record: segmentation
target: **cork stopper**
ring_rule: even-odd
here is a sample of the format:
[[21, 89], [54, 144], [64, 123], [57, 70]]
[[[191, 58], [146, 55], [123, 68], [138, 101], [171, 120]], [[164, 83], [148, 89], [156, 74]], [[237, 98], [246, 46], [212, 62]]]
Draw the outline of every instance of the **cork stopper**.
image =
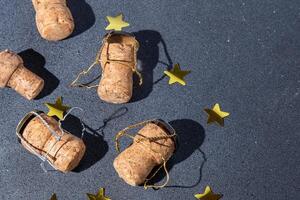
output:
[[98, 89], [98, 94], [101, 99], [107, 102], [112, 103], [119, 104], [128, 102], [131, 99], [133, 90], [133, 72], [131, 68], [130, 68], [126, 65], [118, 63], [112, 64], [113, 63], [108, 63], [104, 69], [103, 68], [101, 80]]
[[24, 67], [22, 58], [14, 52], [7, 50], [0, 52], [0, 88], [6, 87], [10, 87], [29, 100], [34, 99], [42, 90], [44, 86], [44, 80]]
[[73, 31], [75, 26], [73, 17], [68, 7], [67, 8], [66, 0], [32, 0], [34, 7], [36, 11], [36, 22], [37, 28], [42, 37], [47, 40], [52, 41], [56, 41], [64, 39], [71, 35]]
[[66, 5], [67, 4], [66, 0], [32, 0], [33, 5], [35, 10], [39, 9], [46, 6], [50, 4], [62, 4]]
[[102, 75], [98, 89], [98, 94], [101, 99], [107, 102], [112, 103], [118, 104], [127, 102], [131, 99], [132, 95], [133, 85], [133, 73], [136, 67], [137, 53], [139, 45], [136, 39], [132, 36], [127, 34], [118, 33], [114, 33], [105, 37], [99, 59], [102, 67]]
[[7, 50], [0, 52], [0, 87], [2, 88], [6, 87], [8, 82], [10, 79], [12, 75], [19, 66], [23, 65], [23, 61], [21, 57], [14, 53], [8, 50]]
[[166, 138], [153, 141], [149, 140], [143, 140], [146, 138], [163, 137], [169, 134], [167, 130], [156, 124], [152, 123], [149, 123], [143, 127], [134, 138], [134, 142], [126, 149], [117, 156], [113, 163], [114, 167], [118, 174], [124, 181], [130, 185], [135, 186], [139, 185], [145, 182], [146, 179], [155, 166], [163, 164], [164, 160], [167, 161], [172, 155], [175, 149], [175, 141], [171, 138]]
[[[64, 135], [59, 128], [58, 123], [54, 118], [48, 116], [43, 113], [39, 114], [42, 118], [57, 135], [62, 137], [58, 142], [56, 137], [52, 134], [48, 128], [42, 121], [39, 117], [35, 117], [30, 120], [26, 125], [22, 133], [24, 140], [21, 142], [26, 149], [33, 153], [32, 151], [41, 155], [42, 156], [46, 156], [47, 158], [55, 168], [63, 172], [67, 172], [72, 170], [78, 165], [82, 158], [84, 154], [86, 149], [85, 145], [82, 140], [75, 136], [64, 130]], [[31, 149], [27, 146], [30, 145]]]

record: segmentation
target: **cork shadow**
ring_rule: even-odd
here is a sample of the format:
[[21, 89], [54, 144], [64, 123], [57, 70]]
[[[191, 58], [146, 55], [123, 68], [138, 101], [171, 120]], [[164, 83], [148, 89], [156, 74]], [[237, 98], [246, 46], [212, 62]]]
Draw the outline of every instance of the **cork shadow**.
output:
[[[121, 107], [112, 113], [108, 118], [104, 119], [103, 120], [103, 125], [96, 129], [92, 129], [92, 128], [86, 125], [87, 133], [85, 133], [85, 135], [83, 139], [85, 143], [87, 148], [85, 156], [80, 164], [77, 168], [72, 171], [76, 172], [79, 172], [84, 170], [88, 168], [94, 164], [99, 160], [106, 154], [108, 150], [108, 146], [107, 142], [103, 139], [105, 135], [105, 129], [109, 122], [120, 117], [124, 115], [128, 112], [128, 108], [126, 107]], [[99, 145], [96, 144], [98, 139]]]
[[[133, 34], [138, 41], [140, 45], [137, 57], [138, 59], [138, 69], [142, 75], [143, 79], [143, 83], [140, 87], [137, 83], [139, 82], [136, 76], [134, 78], [134, 85], [133, 96], [131, 102], [135, 102], [143, 99], [149, 96], [153, 89], [153, 85], [161, 81], [165, 76], [160, 77], [158, 80], [154, 80], [153, 76], [153, 72], [158, 63], [165, 65], [166, 69], [171, 69], [173, 64], [167, 49], [166, 43], [164, 41], [160, 33], [156, 31], [152, 30], [142, 30], [134, 33]], [[166, 62], [159, 61], [160, 53], [164, 53], [168, 61]], [[160, 43], [164, 49], [160, 52]]]
[[[86, 131], [84, 133], [83, 140], [86, 146], [86, 152], [79, 165], [72, 172], [80, 172], [86, 170], [92, 166], [105, 156], [108, 150], [108, 144], [104, 139], [105, 133], [105, 129], [109, 122], [123, 116], [128, 112], [128, 108], [123, 106], [115, 111], [109, 116], [103, 120], [103, 125], [96, 129], [94, 129], [85, 124]], [[81, 137], [82, 133], [82, 126], [79, 118], [72, 115], [69, 115], [63, 123], [63, 128], [78, 137]]]
[[[86, 147], [86, 151], [81, 161], [77, 167], [72, 171], [75, 172], [80, 172], [85, 170], [91, 167], [92, 166], [102, 158], [104, 157], [108, 150], [108, 145], [106, 141], [104, 140], [103, 135], [100, 134], [87, 125], [85, 124], [84, 124], [86, 129], [84, 133], [84, 135], [82, 139], [83, 140]], [[62, 124], [62, 126], [65, 130], [78, 137], [81, 138], [82, 134], [82, 125], [80, 119], [70, 114], [65, 120]]]
[[59, 79], [45, 68], [44, 67], [46, 62], [44, 56], [32, 49], [28, 49], [23, 51], [18, 54], [23, 60], [24, 62], [24, 66], [31, 71], [41, 77], [44, 81], [45, 82], [44, 87], [40, 94], [35, 98], [37, 100], [49, 95], [58, 87], [59, 83]]
[[95, 15], [93, 11], [91, 6], [83, 0], [78, 0], [74, 1], [67, 1], [67, 4], [71, 12], [74, 19], [75, 28], [73, 32], [69, 38], [75, 37], [76, 36], [84, 32], [90, 28], [94, 25], [96, 20]]
[[[201, 182], [202, 176], [202, 170], [207, 159], [205, 154], [200, 148], [205, 138], [205, 131], [203, 127], [197, 122], [193, 120], [187, 119], [180, 119], [169, 122], [171, 126], [175, 129], [177, 136], [177, 145], [176, 150], [174, 154], [168, 162], [167, 164], [168, 172], [170, 172], [175, 165], [180, 163], [184, 161], [190, 157], [190, 156], [196, 152], [199, 157], [199, 176], [196, 177], [195, 180], [192, 180], [192, 184], [174, 185], [168, 185], [165, 187], [178, 188], [192, 188], [196, 186]], [[158, 184], [163, 182], [165, 177], [165, 172], [161, 169], [157, 176], [150, 181], [149, 184]], [[185, 177], [189, 176], [189, 172], [187, 172], [181, 175]], [[171, 173], [170, 178], [170, 184], [174, 178]], [[150, 173], [152, 174], [156, 169], [155, 169]], [[180, 179], [180, 175], [176, 178]], [[198, 166], [195, 170], [196, 171], [198, 170]]]

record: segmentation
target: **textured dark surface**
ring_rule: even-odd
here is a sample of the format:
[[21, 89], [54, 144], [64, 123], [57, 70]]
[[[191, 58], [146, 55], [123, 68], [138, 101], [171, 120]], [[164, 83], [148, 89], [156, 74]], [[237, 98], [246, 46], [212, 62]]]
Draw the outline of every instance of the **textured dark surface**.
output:
[[[193, 195], [203, 191], [206, 185], [210, 185], [214, 191], [224, 194], [223, 200], [283, 200], [300, 199], [300, 157], [299, 153], [300, 137], [300, 101], [300, 0], [228, 1], [207, 0], [199, 1], [157, 1], [141, 0], [137, 1], [87, 0], [69, 0], [77, 27], [74, 36], [59, 42], [48, 42], [40, 38], [35, 26], [34, 11], [30, 1], [10, 0], [0, 0], [0, 49], [11, 49], [22, 54], [28, 67], [42, 75], [46, 80], [47, 88], [37, 100], [29, 102], [8, 88], [0, 90], [0, 142], [0, 199], [47, 200], [54, 191], [61, 200], [77, 200], [86, 199], [85, 192], [95, 193], [99, 187], [105, 187], [107, 195], [113, 199], [147, 199], [151, 200], [172, 199], [194, 199]], [[77, 171], [66, 174], [55, 172], [44, 173], [39, 166], [40, 161], [20, 146], [15, 135], [15, 127], [25, 113], [34, 109], [46, 110], [43, 102], [54, 102], [59, 95], [64, 96], [65, 104], [82, 107], [87, 114], [84, 120], [94, 134], [87, 137], [89, 156]], [[68, 85], [82, 68], [88, 66], [93, 60], [99, 48], [106, 24], [105, 16], [117, 14], [122, 11], [131, 26], [125, 31], [134, 32], [141, 43], [140, 57], [143, 61], [145, 84], [142, 90], [136, 88], [134, 101], [125, 105], [111, 105], [101, 101], [94, 90], [70, 89]], [[117, 132], [130, 124], [152, 118], [161, 118], [172, 123], [177, 130], [180, 137], [180, 148], [171, 162], [169, 187], [157, 191], [150, 189], [146, 191], [141, 187], [132, 187], [124, 183], [117, 175], [112, 166], [113, 160], [117, 154], [114, 148], [113, 137]], [[158, 81], [167, 67], [164, 63], [169, 64], [180, 62], [182, 69], [193, 70], [186, 78], [187, 86], [173, 85], [169, 87], [167, 78]], [[222, 109], [232, 114], [225, 120], [225, 128], [214, 125], [206, 125], [206, 115], [202, 110], [218, 102]], [[116, 111], [118, 116], [111, 120], [106, 120]], [[79, 124], [73, 116], [73, 124]], [[81, 113], [73, 113], [78, 117]], [[98, 69], [93, 74], [100, 73]]]

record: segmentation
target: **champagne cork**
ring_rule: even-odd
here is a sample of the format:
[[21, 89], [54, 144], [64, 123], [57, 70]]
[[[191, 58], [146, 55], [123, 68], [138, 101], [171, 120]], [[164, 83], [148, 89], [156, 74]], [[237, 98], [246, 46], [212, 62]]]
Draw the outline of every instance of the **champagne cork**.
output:
[[64, 39], [71, 35], [74, 29], [74, 20], [65, 0], [32, 0], [33, 5], [36, 12], [36, 22], [37, 28], [42, 37], [47, 40], [52, 41], [56, 41]]
[[137, 58], [137, 53], [139, 46], [138, 41], [132, 36], [128, 34], [122, 33], [109, 33], [104, 39], [102, 47], [100, 53], [99, 61], [102, 67], [102, 75], [98, 89], [98, 94], [101, 99], [107, 102], [112, 103], [118, 104], [127, 102], [131, 99], [132, 95], [133, 85], [133, 72], [136, 72]]
[[124, 181], [130, 185], [135, 186], [139, 185], [145, 182], [146, 179], [149, 175], [153, 168], [159, 165], [163, 165], [172, 156], [175, 149], [175, 141], [170, 135], [167, 129], [160, 124], [152, 123], [148, 123], [142, 128], [134, 138], [133, 143], [126, 149], [117, 156], [114, 161], [113, 165], [118, 174]]
[[35, 74], [24, 67], [22, 58], [15, 53], [6, 49], [5, 51], [0, 52], [0, 88], [9, 87], [17, 91], [21, 95], [29, 100], [34, 99], [42, 90], [44, 86], [44, 80]]
[[[51, 129], [55, 132], [56, 136], [52, 133], [42, 120], [37, 116], [32, 116], [28, 115], [24, 118], [23, 127], [18, 129], [23, 130], [21, 134], [22, 136], [21, 142], [24, 147], [32, 153], [38, 154], [41, 156], [45, 156], [50, 163], [58, 170], [65, 173], [70, 171], [74, 169], [79, 163], [84, 155], [86, 149], [85, 145], [83, 141], [77, 137], [64, 130], [64, 134], [62, 134], [61, 130], [58, 123], [54, 118], [50, 117], [43, 113], [40, 113], [40, 117], [46, 122]], [[57, 136], [61, 136], [60, 140], [57, 140]]]

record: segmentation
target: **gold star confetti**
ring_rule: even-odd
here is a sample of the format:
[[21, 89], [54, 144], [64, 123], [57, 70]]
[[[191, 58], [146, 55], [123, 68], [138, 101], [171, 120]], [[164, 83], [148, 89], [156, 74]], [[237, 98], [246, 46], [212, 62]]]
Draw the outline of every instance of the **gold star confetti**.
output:
[[90, 200], [111, 200], [110, 198], [106, 197], [105, 196], [105, 190], [104, 188], [100, 188], [97, 194], [96, 195], [90, 194], [88, 193], [87, 195], [89, 199]]
[[122, 31], [122, 28], [127, 27], [130, 25], [130, 24], [125, 21], [123, 21], [123, 14], [119, 14], [119, 15], [114, 17], [110, 16], [107, 16], [107, 20], [109, 21], [109, 25], [105, 28], [105, 30], [109, 30]]
[[198, 194], [194, 195], [196, 199], [201, 200], [217, 200], [221, 199], [222, 195], [220, 194], [214, 194], [210, 187], [208, 186], [206, 186], [204, 193], [200, 194]]
[[173, 84], [177, 82], [182, 85], [186, 85], [186, 83], [184, 79], [185, 76], [191, 72], [189, 71], [184, 71], [180, 69], [180, 65], [178, 63], [176, 64], [175, 64], [173, 69], [169, 71], [164, 71], [165, 74], [170, 78], [169, 80], [169, 84]]
[[53, 194], [50, 200], [57, 200], [57, 198], [56, 194]]
[[55, 103], [56, 104], [46, 103], [44, 104], [48, 107], [49, 111], [47, 114], [49, 116], [56, 116], [61, 120], [63, 120], [64, 116], [64, 113], [69, 109], [71, 108], [65, 105], [63, 105], [62, 98], [63, 97], [58, 97]]
[[230, 115], [230, 113], [228, 112], [221, 111], [220, 106], [217, 102], [212, 109], [204, 109], [207, 114], [208, 114], [208, 118], [207, 122], [208, 124], [213, 122], [217, 122], [220, 126], [224, 126], [224, 118]]

